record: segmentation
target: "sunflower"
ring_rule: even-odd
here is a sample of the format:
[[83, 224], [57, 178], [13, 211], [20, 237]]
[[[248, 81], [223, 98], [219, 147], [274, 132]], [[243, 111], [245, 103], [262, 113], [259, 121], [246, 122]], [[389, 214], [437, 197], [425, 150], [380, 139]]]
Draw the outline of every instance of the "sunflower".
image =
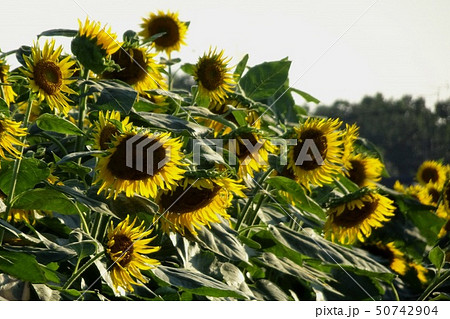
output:
[[157, 51], [164, 51], [169, 54], [173, 51], [179, 51], [181, 45], [186, 45], [185, 40], [187, 29], [187, 24], [179, 20], [177, 12], [169, 12], [165, 13], [162, 11], [158, 11], [159, 14], [151, 13], [149, 18], [144, 18], [141, 27], [144, 29], [139, 33], [145, 40], [158, 34], [165, 33], [153, 41]]
[[157, 89], [167, 90], [168, 87], [162, 74], [160, 73], [163, 66], [157, 63], [154, 58], [156, 54], [150, 53], [147, 49], [130, 47], [130, 48], [123, 47], [110, 57], [114, 62], [120, 66], [120, 70], [111, 72], [104, 72], [101, 77], [108, 79], [118, 79], [132, 86], [135, 90], [144, 95], [148, 95], [146, 91]]
[[443, 189], [443, 203], [445, 208], [448, 213], [449, 217], [450, 215], [450, 180], [447, 180], [447, 182], [444, 188]]
[[132, 123], [129, 123], [129, 116], [125, 117], [122, 121], [120, 120], [121, 116], [118, 111], [107, 111], [106, 114], [101, 111], [99, 114], [99, 121], [95, 123], [95, 127], [93, 132], [94, 144], [94, 148], [100, 150], [105, 150], [109, 148], [109, 144], [112, 142], [114, 137], [119, 134], [127, 132], [131, 132], [133, 129]]
[[15, 98], [17, 95], [12, 88], [8, 80], [9, 74], [9, 65], [7, 65], [4, 59], [0, 58], [0, 96], [4, 99], [8, 106], [15, 101]]
[[98, 175], [95, 183], [102, 182], [98, 193], [104, 191], [108, 194], [108, 198], [114, 195], [114, 200], [120, 192], [126, 191], [126, 196], [130, 197], [137, 193], [146, 197], [155, 197], [157, 193], [158, 187], [162, 189], [171, 189], [183, 177], [184, 169], [179, 167], [186, 165], [181, 162], [183, 155], [181, 151], [182, 143], [177, 139], [170, 138], [170, 133], [165, 133], [159, 134], [130, 132], [122, 134], [115, 139], [113, 147], [108, 150], [108, 155], [100, 158], [96, 168]]
[[231, 68], [227, 66], [230, 60], [231, 59], [223, 57], [223, 50], [218, 53], [210, 48], [209, 53], [201, 56], [195, 66], [194, 75], [194, 80], [198, 83], [199, 95], [208, 96], [211, 100], [219, 102], [225, 99], [228, 92], [232, 92], [232, 88], [235, 86], [235, 81], [232, 73], [230, 73]]
[[[249, 105], [242, 102], [236, 97], [230, 95], [224, 100], [219, 102], [217, 101], [211, 101], [211, 102], [208, 108], [212, 113], [219, 115], [223, 115], [225, 119], [238, 125], [237, 121], [234, 115], [230, 112], [230, 106], [236, 109], [241, 109], [246, 114], [245, 121], [253, 127], [258, 128], [260, 127], [260, 123], [257, 112], [253, 110], [248, 109]], [[216, 137], [221, 131], [224, 136], [232, 131], [232, 129], [219, 122], [212, 120], [206, 119], [208, 120], [202, 120], [205, 126], [212, 128]]]
[[221, 222], [220, 216], [226, 219], [230, 217], [227, 213], [227, 209], [232, 205], [233, 194], [241, 197], [245, 197], [243, 192], [244, 186], [239, 182], [226, 177], [220, 177], [211, 179], [203, 178], [194, 180], [187, 178], [180, 182], [178, 187], [170, 191], [165, 191], [160, 193], [156, 200], [159, 205], [162, 218], [162, 228], [165, 232], [174, 231], [178, 232], [184, 235], [186, 229], [194, 235], [198, 235], [196, 229], [200, 229], [202, 226]]
[[73, 102], [63, 93], [70, 94], [75, 94], [77, 93], [68, 86], [77, 80], [71, 78], [76, 70], [72, 68], [76, 61], [70, 61], [70, 55], [60, 61], [60, 57], [62, 50], [62, 46], [59, 46], [55, 51], [54, 48], [55, 43], [53, 39], [50, 43], [46, 42], [42, 51], [37, 42], [31, 50], [31, 56], [24, 56], [27, 67], [20, 70], [29, 78], [29, 87], [32, 91], [37, 93], [37, 96], [40, 103], [45, 100], [51, 109], [56, 109], [66, 115], [70, 109], [68, 102]]
[[16, 158], [20, 157], [20, 152], [13, 145], [23, 146], [21, 147], [27, 146], [15, 137], [27, 136], [27, 129], [20, 127], [22, 123], [20, 122], [16, 122], [12, 120], [5, 118], [0, 117], [0, 157], [6, 159], [5, 150], [14, 157]]
[[107, 237], [108, 239], [106, 251], [113, 263], [112, 267], [110, 271], [112, 281], [116, 290], [120, 287], [127, 291], [134, 292], [132, 285], [143, 285], [135, 280], [136, 279], [143, 283], [148, 282], [141, 274], [140, 270], [147, 270], [153, 268], [161, 263], [156, 260], [143, 255], [159, 251], [160, 247], [148, 246], [148, 244], [156, 237], [143, 239], [151, 234], [152, 230], [146, 231], [142, 221], [140, 226], [134, 227], [136, 220], [135, 218], [130, 224], [129, 215], [127, 215], [126, 219], [122, 221], [114, 228], [112, 221], [110, 225]]
[[349, 156], [348, 161], [350, 167], [345, 173], [349, 178], [352, 181], [360, 187], [369, 186], [375, 186], [375, 182], [381, 181], [381, 174], [384, 168], [384, 166], [379, 159], [366, 156], [360, 154]]
[[364, 248], [369, 251], [369, 252], [382, 257], [389, 262], [389, 266], [392, 270], [401, 275], [405, 275], [407, 270], [407, 262], [403, 254], [400, 250], [396, 248], [394, 242], [383, 244], [382, 242], [378, 242], [373, 244], [365, 245]]
[[343, 137], [344, 142], [343, 145], [343, 149], [342, 160], [346, 168], [349, 169], [351, 168], [351, 164], [350, 164], [349, 160], [351, 156], [354, 151], [354, 143], [357, 139], [359, 135], [359, 127], [355, 124], [350, 125], [346, 124], [346, 129], [344, 130]]
[[79, 30], [77, 36], [79, 38], [84, 38], [92, 41], [98, 48], [102, 50], [102, 56], [111, 55], [120, 49], [120, 44], [117, 40], [117, 34], [111, 32], [111, 26], [107, 30], [105, 25], [102, 29], [100, 22], [91, 21], [87, 17], [83, 26], [82, 20], [78, 20], [79, 26]]
[[238, 176], [241, 178], [246, 179], [249, 177], [247, 176], [254, 177], [254, 173], [269, 168], [268, 158], [269, 153], [276, 153], [276, 147], [268, 140], [263, 137], [260, 133], [254, 132], [244, 132], [246, 133], [241, 133], [233, 139], [234, 143], [232, 144], [228, 143], [228, 147], [229, 151], [234, 151], [239, 161], [239, 165]]
[[393, 201], [382, 195], [375, 193], [362, 194], [358, 199], [353, 199], [345, 203], [332, 207], [328, 211], [328, 217], [324, 226], [324, 231], [327, 237], [333, 241], [337, 241], [343, 244], [351, 244], [357, 239], [364, 243], [365, 238], [371, 235], [372, 228], [382, 227], [382, 222], [389, 221], [394, 214], [395, 207], [392, 205]]
[[45, 216], [46, 214], [45, 212], [34, 210], [13, 209], [11, 209], [10, 212], [9, 216], [7, 216], [7, 221], [9, 222], [13, 221], [15, 223], [21, 222], [25, 222], [29, 224], [34, 224], [36, 219], [40, 216]]
[[[343, 142], [342, 138], [343, 131], [338, 130], [342, 122], [338, 119], [318, 119], [310, 118], [300, 127], [294, 128], [297, 141], [296, 145], [290, 148], [288, 155], [288, 168], [292, 170], [300, 183], [304, 186], [309, 189], [309, 183], [320, 186], [333, 182], [333, 176], [339, 173], [343, 164], [342, 157], [342, 152]], [[312, 142], [311, 147], [304, 149], [306, 141]], [[309, 155], [309, 159], [302, 159], [300, 155]], [[320, 153], [320, 158], [315, 158], [318, 157], [316, 152]]]
[[426, 268], [419, 264], [412, 262], [408, 264], [411, 270], [412, 269], [413, 269], [419, 280], [422, 284], [426, 284], [428, 280], [426, 276], [426, 274], [428, 271]]
[[423, 185], [430, 183], [436, 184], [442, 187], [446, 179], [446, 169], [444, 165], [435, 161], [424, 161], [420, 166], [417, 173], [416, 177], [418, 182]]

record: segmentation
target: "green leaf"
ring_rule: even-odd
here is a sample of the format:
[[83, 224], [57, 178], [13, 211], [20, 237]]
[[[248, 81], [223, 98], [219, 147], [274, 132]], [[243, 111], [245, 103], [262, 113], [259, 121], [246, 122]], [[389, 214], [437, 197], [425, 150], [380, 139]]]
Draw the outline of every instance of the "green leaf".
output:
[[40, 116], [36, 121], [38, 127], [45, 131], [50, 131], [63, 134], [83, 136], [84, 134], [76, 125], [69, 121], [65, 119], [53, 114], [45, 113]]
[[43, 36], [52, 37], [57, 36], [70, 37], [74, 37], [76, 36], [78, 32], [77, 30], [65, 29], [53, 29], [45, 31], [38, 35], [38, 39], [39, 38]]
[[16, 58], [19, 63], [23, 65], [21, 66], [27, 67], [26, 63], [23, 57], [24, 56], [30, 56], [31, 54], [31, 48], [30, 46], [22, 45], [16, 52]]
[[56, 163], [57, 165], [61, 165], [64, 163], [70, 162], [75, 160], [81, 157], [83, 157], [95, 155], [102, 155], [107, 153], [105, 151], [93, 150], [95, 151], [91, 151], [75, 152], [71, 153], [67, 155], [62, 158], [57, 162]]
[[209, 133], [209, 129], [203, 126], [193, 123], [172, 115], [146, 112], [139, 112], [137, 113], [132, 113], [131, 118], [134, 123], [134, 119], [143, 122], [147, 126], [155, 128], [160, 128], [165, 130], [169, 130], [176, 133], [181, 134], [186, 131], [190, 135], [197, 137], [204, 136]]
[[[23, 158], [21, 164], [17, 178], [17, 182], [16, 187], [15, 194], [19, 194], [25, 191], [34, 187], [38, 183], [46, 179], [50, 175], [50, 170], [45, 162], [39, 160], [34, 158]], [[13, 172], [14, 161], [2, 162], [0, 173], [0, 188], [5, 194], [9, 194]]]
[[6, 102], [3, 98], [0, 97], [0, 113], [3, 114], [8, 117], [10, 116], [9, 108]]
[[438, 246], [436, 246], [430, 251], [428, 255], [428, 259], [431, 261], [438, 271], [442, 268], [445, 262], [445, 252]]
[[75, 162], [68, 162], [60, 164], [57, 166], [63, 171], [69, 173], [74, 174], [84, 179], [86, 175], [90, 173], [92, 170], [91, 168], [81, 165], [80, 165]]
[[321, 206], [308, 196], [305, 193], [304, 189], [295, 181], [285, 177], [280, 176], [276, 176], [270, 178], [266, 180], [267, 184], [272, 186], [279, 190], [284, 191], [290, 194], [294, 199], [299, 208], [314, 214], [322, 219], [326, 219], [326, 215], [324, 211]]
[[85, 82], [90, 86], [88, 94], [97, 93], [101, 94], [97, 97], [96, 105], [99, 106], [106, 107], [106, 109], [111, 110], [116, 110], [121, 112], [125, 114], [129, 113], [137, 99], [138, 94], [132, 87], [125, 83], [117, 80], [101, 80], [96, 82], [92, 81]]
[[116, 214], [120, 219], [125, 219], [127, 214], [134, 214], [143, 213], [150, 216], [152, 218], [159, 210], [159, 206], [153, 201], [151, 199], [136, 195], [132, 197], [128, 197], [124, 194], [119, 194], [115, 200], [111, 199], [109, 202], [109, 206], [112, 212]]
[[220, 223], [211, 223], [210, 228], [202, 227], [198, 232], [196, 239], [201, 245], [214, 252], [231, 260], [240, 261], [248, 261], [248, 256], [243, 244], [239, 241], [237, 232], [232, 229], [227, 225], [227, 221], [223, 221]]
[[292, 61], [283, 60], [279, 60], [281, 61], [265, 62], [249, 69], [247, 73], [240, 79], [240, 84], [246, 95], [248, 97], [256, 101], [268, 98], [275, 94], [279, 88], [283, 86], [288, 77], [288, 72]]
[[195, 70], [196, 66], [194, 64], [186, 63], [182, 65], [181, 68], [185, 73], [189, 75], [194, 76], [195, 72]]
[[320, 103], [320, 100], [319, 100], [307, 93], [298, 89], [292, 88], [290, 88], [290, 91], [294, 92], [298, 94], [302, 97], [308, 102], [312, 102], [317, 104]]
[[239, 80], [242, 76], [242, 75], [245, 70], [249, 57], [249, 56], [250, 55], [246, 54], [237, 65], [234, 72], [236, 79], [236, 81], [240, 81]]
[[41, 267], [37, 262], [35, 257], [31, 255], [23, 253], [6, 251], [0, 251], [0, 271], [8, 274], [18, 279], [34, 283], [44, 283], [48, 281]]
[[185, 291], [200, 295], [215, 297], [231, 297], [241, 299], [246, 299], [246, 295], [244, 293], [213, 278], [196, 271], [187, 269], [166, 267], [164, 266], [160, 266], [157, 268], [152, 270], [155, 276], [166, 283], [177, 287]]
[[105, 71], [111, 71], [121, 68], [114, 63], [111, 59], [107, 59], [106, 55], [106, 51], [97, 45], [96, 39], [92, 39], [85, 37], [76, 36], [71, 42], [71, 49], [74, 55], [76, 56], [83, 66], [97, 74], [101, 74]]
[[97, 249], [97, 242], [91, 239], [86, 239], [84, 238], [85, 236], [78, 228], [71, 233], [69, 238], [70, 244], [64, 246], [73, 250], [77, 253], [79, 259], [82, 259], [91, 255], [95, 253]]
[[35, 210], [54, 211], [64, 215], [72, 215], [79, 214], [76, 205], [65, 195], [57, 190], [44, 188], [37, 188], [21, 193], [13, 203], [13, 208], [18, 209], [31, 210]]

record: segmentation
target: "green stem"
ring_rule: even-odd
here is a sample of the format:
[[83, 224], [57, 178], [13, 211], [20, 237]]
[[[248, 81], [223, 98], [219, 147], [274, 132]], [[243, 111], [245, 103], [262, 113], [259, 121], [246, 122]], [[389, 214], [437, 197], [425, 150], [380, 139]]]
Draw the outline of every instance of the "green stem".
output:
[[68, 155], [68, 151], [67, 150], [61, 142], [56, 138], [45, 132], [41, 132], [40, 135], [56, 144], [60, 148], [64, 155]]
[[423, 301], [427, 299], [431, 293], [446, 281], [449, 279], [450, 279], [450, 270], [447, 270], [443, 275], [438, 278], [439, 277], [435, 277], [435, 279], [426, 289], [422, 294], [418, 300], [421, 301]]
[[77, 210], [80, 217], [80, 220], [82, 228], [85, 232], [89, 234], [89, 228], [84, 215], [83, 213], [75, 203], [75, 206]]
[[[78, 126], [78, 127], [82, 132], [83, 130], [84, 122], [86, 114], [87, 104], [87, 97], [88, 85], [85, 83], [83, 83], [80, 94], [81, 94], [81, 99], [79, 105]], [[84, 138], [83, 136], [77, 136], [76, 143], [76, 151], [82, 151]], [[83, 72], [82, 77], [86, 82], [89, 78], [89, 69], [83, 67]]]
[[[253, 190], [251, 194], [250, 194], [246, 204], [242, 210], [240, 215], [237, 217], [237, 221], [235, 226], [235, 230], [238, 231], [243, 221], [247, 218], [246, 216], [248, 213], [252, 203], [256, 195], [259, 190], [259, 186], [257, 185]], [[272, 173], [273, 169], [268, 169], [261, 177], [258, 182], [258, 183], [262, 188], [264, 182], [271, 173]]]
[[390, 284], [396, 299], [396, 301], [400, 301], [399, 295], [397, 291], [393, 282], [390, 283], [392, 284]]
[[173, 80], [172, 76], [171, 59], [171, 55], [172, 54], [168, 53], [168, 58], [169, 62], [168, 67], [168, 90], [170, 91], [172, 90]]
[[67, 281], [62, 288], [63, 289], [68, 289], [81, 274], [93, 264], [96, 260], [105, 255], [105, 252], [101, 251], [103, 252], [98, 253], [92, 258], [83, 265], [78, 271], [74, 272], [70, 278]]
[[[14, 197], [15, 190], [16, 188], [18, 175], [20, 168], [23, 156], [24, 146], [20, 145], [19, 148], [19, 156], [15, 160], [13, 169], [12, 178], [10, 189], [8, 196], [6, 200], [6, 210], [4, 214], [5, 221], [9, 215]], [[23, 123], [23, 128], [28, 128], [28, 124], [31, 111], [34, 98], [31, 92], [30, 93], [28, 104], [25, 116]], [[22, 136], [19, 140], [23, 143], [26, 141], [26, 136]]]

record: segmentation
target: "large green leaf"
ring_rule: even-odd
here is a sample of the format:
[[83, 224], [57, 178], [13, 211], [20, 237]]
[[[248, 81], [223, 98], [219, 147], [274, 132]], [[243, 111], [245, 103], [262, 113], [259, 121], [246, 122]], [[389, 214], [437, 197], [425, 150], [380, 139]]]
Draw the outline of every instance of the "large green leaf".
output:
[[84, 134], [76, 125], [69, 121], [56, 115], [52, 114], [45, 113], [40, 116], [36, 121], [37, 126], [43, 130], [50, 131], [63, 134], [74, 135], [78, 135], [80, 136]]
[[283, 85], [287, 79], [291, 62], [285, 59], [279, 61], [265, 62], [250, 68], [246, 74], [240, 79], [240, 84], [246, 95], [248, 97], [256, 101], [268, 98], [275, 94]]
[[138, 93], [130, 86], [123, 82], [115, 80], [101, 80], [96, 82], [92, 81], [85, 82], [90, 86], [88, 94], [97, 93], [101, 94], [97, 97], [96, 105], [97, 105], [110, 110], [116, 110], [121, 112], [125, 114], [129, 113], [137, 99]]
[[244, 246], [239, 240], [237, 232], [232, 229], [228, 226], [226, 220], [221, 223], [211, 223], [209, 227], [202, 227], [198, 232], [196, 239], [201, 245], [210, 250], [231, 260], [240, 261], [248, 261], [248, 256]]
[[203, 126], [188, 121], [172, 115], [155, 113], [145, 112], [139, 112], [137, 113], [132, 113], [131, 117], [134, 123], [135, 120], [139, 122], [144, 126], [155, 128], [159, 128], [165, 130], [169, 130], [175, 133], [181, 134], [186, 132], [190, 135], [195, 137], [199, 137], [204, 136], [208, 134], [210, 130]]
[[306, 100], [306, 102], [312, 102], [317, 104], [321, 102], [316, 98], [305, 92], [298, 89], [293, 88], [289, 88], [291, 89], [289, 90], [298, 94]]
[[29, 210], [33, 210], [54, 211], [66, 215], [71, 215], [78, 214], [78, 210], [74, 202], [73, 202], [65, 195], [57, 190], [44, 188], [37, 188], [21, 193], [13, 203], [13, 208], [18, 209]]
[[318, 204], [312, 199], [306, 195], [304, 190], [298, 183], [291, 179], [281, 176], [276, 176], [270, 178], [266, 180], [267, 183], [277, 189], [289, 193], [294, 199], [299, 208], [306, 211], [314, 214], [318, 216], [319, 218], [324, 219], [326, 218], [326, 214], [319, 204]]
[[[46, 163], [37, 159], [33, 158], [23, 158], [21, 164], [18, 174], [16, 187], [15, 194], [19, 194], [25, 191], [34, 187], [38, 183], [46, 179], [49, 175], [50, 171]], [[1, 166], [0, 175], [0, 188], [5, 194], [9, 194], [13, 172], [14, 161], [10, 161], [8, 162], [3, 162]]]
[[75, 37], [76, 36], [78, 32], [77, 30], [67, 29], [50, 29], [52, 30], [47, 30], [43, 32], [41, 32], [38, 36], [38, 38], [44, 36], [52, 37], [57, 36], [71, 37]]
[[161, 280], [166, 283], [179, 288], [185, 291], [191, 292], [195, 294], [214, 297], [231, 297], [239, 299], [247, 299], [247, 297], [244, 293], [213, 278], [205, 275], [197, 271], [179, 268], [175, 268], [160, 266], [153, 270], [154, 275]]
[[250, 55], [246, 54], [237, 65], [234, 73], [237, 81], [241, 78], [243, 73], [244, 73], [249, 57], [249, 56]]
[[34, 256], [27, 254], [18, 252], [4, 251], [0, 251], [0, 271], [22, 280], [27, 281], [34, 283], [43, 283], [47, 282], [47, 280], [44, 272]]

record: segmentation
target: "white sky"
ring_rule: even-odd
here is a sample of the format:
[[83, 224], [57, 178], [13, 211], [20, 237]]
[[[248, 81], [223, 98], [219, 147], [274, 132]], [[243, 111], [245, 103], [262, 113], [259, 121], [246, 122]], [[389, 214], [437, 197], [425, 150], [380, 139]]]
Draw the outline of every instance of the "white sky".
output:
[[[433, 106], [439, 96], [441, 100], [450, 97], [450, 0], [315, 0], [304, 1], [298, 0], [246, 1], [242, 0], [214, 1], [187, 0], [183, 1], [171, 1], [141, 0], [135, 1], [97, 0], [2, 0], [0, 14], [0, 48], [5, 52], [24, 44], [31, 45], [37, 34], [48, 29], [61, 28], [78, 29], [77, 19], [85, 19], [86, 13], [93, 19], [109, 24], [120, 38], [126, 29], [140, 30], [141, 18], [160, 9], [179, 11], [181, 21], [192, 21], [188, 31], [187, 44], [175, 57], [181, 57], [184, 62], [195, 63], [198, 57], [212, 45], [225, 49], [225, 54], [234, 58], [231, 63], [236, 64], [246, 52], [250, 55], [250, 65], [272, 60], [277, 60], [287, 56], [293, 61], [290, 76], [291, 82], [295, 87], [308, 92], [328, 105], [338, 98], [357, 102], [363, 95], [381, 92], [387, 97], [399, 97], [405, 94], [426, 97], [428, 106]], [[61, 40], [66, 46], [66, 51], [70, 53], [69, 42]], [[8, 58], [9, 62], [17, 66], [13, 58]]]

